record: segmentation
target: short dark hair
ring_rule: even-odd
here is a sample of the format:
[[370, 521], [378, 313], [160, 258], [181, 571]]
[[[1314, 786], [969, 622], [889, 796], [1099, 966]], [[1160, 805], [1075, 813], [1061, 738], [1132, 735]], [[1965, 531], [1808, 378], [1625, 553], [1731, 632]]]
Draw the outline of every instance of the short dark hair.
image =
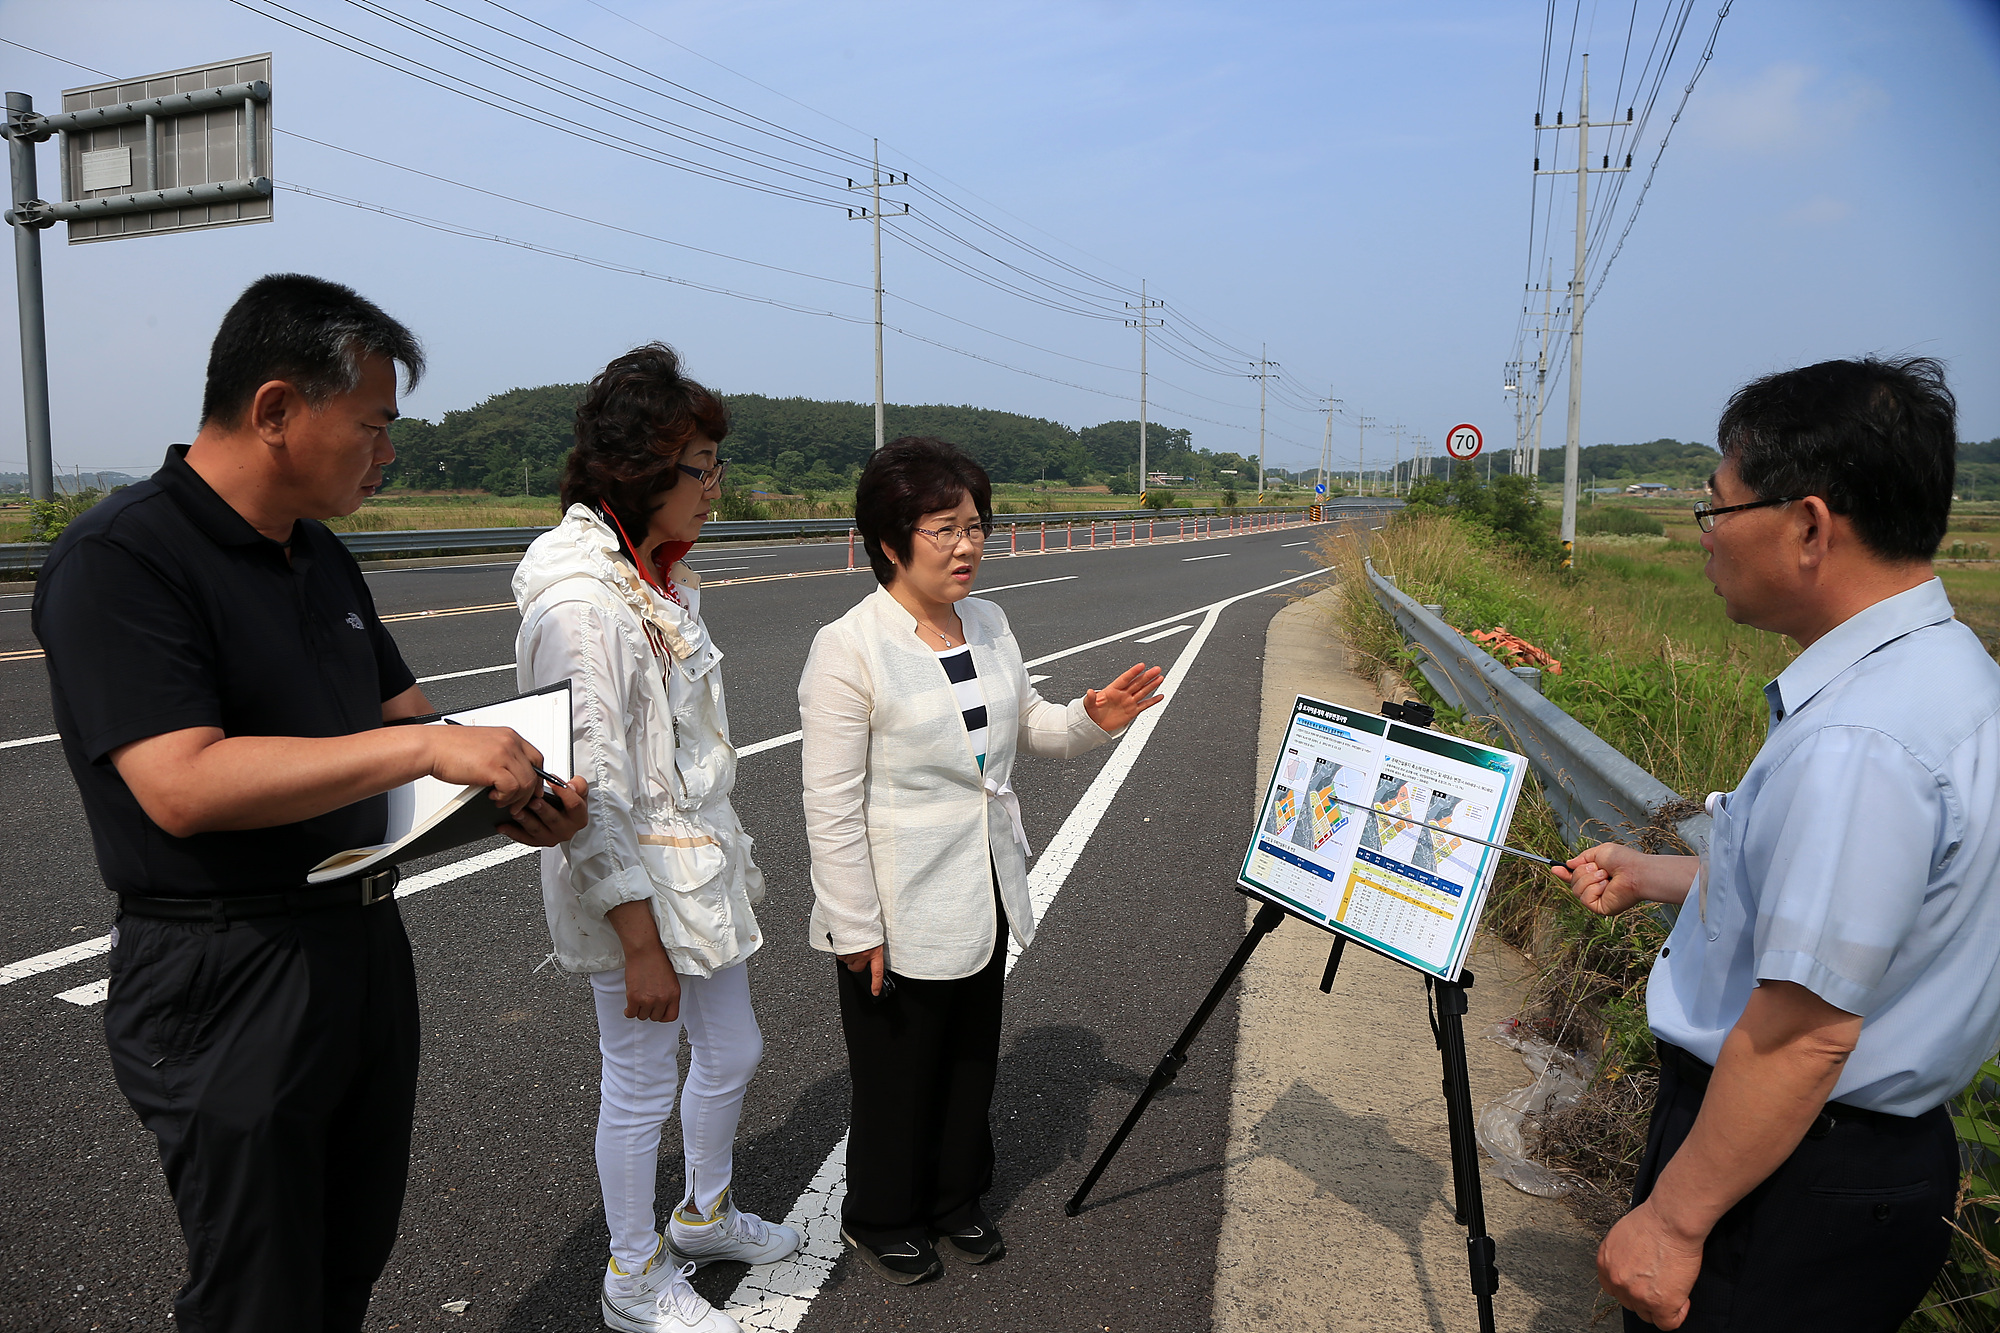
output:
[[1887, 560], [1931, 559], [1947, 531], [1957, 452], [1955, 405], [1941, 362], [1929, 357], [1865, 358], [1825, 362], [1767, 376], [1741, 387], [1731, 398], [1718, 424], [1718, 447], [1757, 498], [1819, 496], [1833, 513], [1849, 518], [1864, 546]]
[[404, 367], [407, 390], [419, 382], [426, 362], [421, 344], [410, 330], [349, 287], [310, 275], [269, 274], [248, 286], [225, 315], [210, 349], [200, 424], [232, 425], [241, 420], [262, 385], [275, 380], [287, 381], [313, 406], [359, 387], [364, 357], [379, 356]]
[[969, 494], [983, 523], [991, 525], [991, 483], [984, 469], [960, 448], [937, 437], [907, 436], [890, 441], [872, 455], [858, 480], [855, 501], [855, 524], [878, 582], [886, 588], [896, 576], [886, 550], [908, 561], [914, 527], [923, 515], [951, 509]]
[[656, 340], [613, 359], [590, 383], [575, 415], [575, 445], [567, 459], [559, 494], [564, 511], [576, 503], [606, 507], [636, 542], [643, 533], [653, 497], [674, 487], [683, 478], [677, 466], [683, 452], [698, 435], [719, 443], [730, 433], [727, 409], [715, 393], [684, 375], [677, 351]]

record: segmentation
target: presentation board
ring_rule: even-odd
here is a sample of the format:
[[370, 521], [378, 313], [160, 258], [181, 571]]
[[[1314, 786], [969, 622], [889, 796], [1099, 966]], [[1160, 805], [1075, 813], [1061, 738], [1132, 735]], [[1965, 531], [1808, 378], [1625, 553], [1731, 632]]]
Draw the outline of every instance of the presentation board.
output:
[[1494, 844], [1504, 844], [1527, 771], [1525, 756], [1304, 696], [1297, 697], [1237, 883], [1250, 893], [1305, 919], [1443, 980], [1457, 980], [1501, 854]]

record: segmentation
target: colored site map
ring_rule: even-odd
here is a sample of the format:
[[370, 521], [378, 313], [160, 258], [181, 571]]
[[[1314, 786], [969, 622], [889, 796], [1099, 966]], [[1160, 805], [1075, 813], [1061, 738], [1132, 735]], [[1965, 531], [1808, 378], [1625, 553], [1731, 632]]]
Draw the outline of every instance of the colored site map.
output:
[[1496, 863], [1491, 843], [1503, 840], [1526, 764], [1521, 756], [1303, 697], [1299, 698], [1238, 883], [1305, 918], [1437, 976], [1456, 976]]

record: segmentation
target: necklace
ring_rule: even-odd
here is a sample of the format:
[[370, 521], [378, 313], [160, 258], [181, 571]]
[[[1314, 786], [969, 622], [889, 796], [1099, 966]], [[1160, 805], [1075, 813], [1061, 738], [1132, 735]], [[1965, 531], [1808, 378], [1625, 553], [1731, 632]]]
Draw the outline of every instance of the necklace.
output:
[[936, 635], [944, 648], [950, 648], [954, 646], [951, 636], [932, 626], [925, 626], [920, 622], [919, 629], [927, 629], [929, 633]]

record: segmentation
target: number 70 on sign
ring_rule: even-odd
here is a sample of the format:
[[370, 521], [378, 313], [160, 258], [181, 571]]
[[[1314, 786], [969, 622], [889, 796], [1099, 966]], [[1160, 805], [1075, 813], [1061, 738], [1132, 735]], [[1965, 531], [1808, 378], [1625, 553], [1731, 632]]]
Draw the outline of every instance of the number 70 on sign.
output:
[[1483, 448], [1483, 435], [1477, 426], [1470, 423], [1460, 423], [1451, 427], [1446, 437], [1446, 450], [1454, 460], [1467, 461], [1477, 457]]

